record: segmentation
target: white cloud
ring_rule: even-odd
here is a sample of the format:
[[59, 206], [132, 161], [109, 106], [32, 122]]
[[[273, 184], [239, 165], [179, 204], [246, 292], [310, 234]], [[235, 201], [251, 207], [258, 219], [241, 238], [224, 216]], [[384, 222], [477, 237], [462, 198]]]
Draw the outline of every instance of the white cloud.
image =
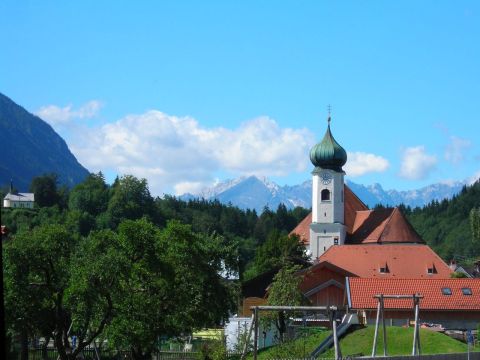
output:
[[44, 106], [37, 110], [35, 114], [52, 125], [65, 124], [69, 122], [73, 119], [81, 119], [92, 118], [96, 116], [99, 112], [102, 106], [101, 102], [97, 100], [91, 100], [83, 105], [77, 109], [73, 109], [73, 106], [70, 104], [64, 107], [60, 107], [55, 105], [50, 105]]
[[445, 154], [444, 155], [446, 160], [454, 164], [459, 164], [464, 160], [464, 156], [463, 152], [471, 146], [471, 142], [467, 139], [462, 138], [454, 136], [450, 136], [450, 142], [447, 146], [445, 150]]
[[403, 151], [401, 167], [400, 172], [400, 176], [407, 179], [414, 180], [418, 180], [425, 179], [429, 174], [429, 173], [435, 169], [437, 162], [436, 156], [427, 154], [424, 146], [408, 147]]
[[387, 170], [389, 166], [388, 160], [380, 156], [368, 153], [360, 152], [348, 152], [348, 160], [345, 166], [345, 172], [350, 176], [354, 177], [363, 175], [367, 173], [374, 172], [383, 172]]
[[112, 170], [120, 174], [131, 174], [148, 179], [151, 193], [158, 195], [173, 190], [178, 194], [186, 192], [198, 192], [202, 187], [213, 184], [215, 171], [224, 171], [237, 175], [284, 175], [297, 171], [304, 171], [308, 165], [308, 152], [314, 141], [313, 133], [305, 129], [281, 128], [276, 121], [267, 117], [261, 117], [242, 123], [240, 127], [233, 130], [221, 127], [213, 128], [202, 127], [194, 118], [171, 116], [158, 111], [149, 111], [143, 114], [127, 116], [115, 122], [82, 132], [76, 132], [71, 148], [81, 163], [92, 171]]

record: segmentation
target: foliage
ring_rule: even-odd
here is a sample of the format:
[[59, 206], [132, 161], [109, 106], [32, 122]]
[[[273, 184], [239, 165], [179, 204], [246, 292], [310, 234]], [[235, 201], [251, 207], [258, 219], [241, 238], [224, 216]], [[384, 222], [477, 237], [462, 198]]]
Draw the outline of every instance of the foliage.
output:
[[471, 186], [462, 188], [461, 193], [449, 200], [437, 201], [433, 201], [425, 207], [412, 209], [408, 207], [403, 207], [403, 211], [415, 229], [430, 246], [444, 259], [448, 261], [454, 258], [458, 260], [476, 257], [480, 254], [480, 241], [475, 241], [475, 229], [479, 229], [476, 224], [477, 212], [471, 210], [477, 208], [480, 201], [480, 183], [478, 181]]
[[138, 179], [135, 177], [130, 175], [126, 175], [116, 180], [111, 189], [112, 194], [109, 200], [108, 205], [107, 212], [109, 220], [109, 224], [112, 229], [116, 228], [121, 221], [128, 219], [133, 220], [142, 218], [144, 216], [151, 218], [153, 214], [153, 207], [154, 203], [149, 191], [146, 179]]
[[81, 213], [87, 213], [94, 217], [106, 211], [109, 198], [108, 188], [103, 175], [100, 171], [98, 174], [91, 174], [81, 183], [77, 185], [71, 190], [68, 201], [69, 209], [78, 211]]
[[[6, 313], [10, 315], [6, 322], [11, 333], [22, 333], [53, 338], [61, 359], [74, 358], [100, 334], [112, 315], [113, 306], [112, 294], [118, 287], [118, 280], [123, 273], [120, 268], [122, 264], [114, 249], [111, 235], [98, 237], [94, 235], [81, 241], [62, 225], [43, 225], [30, 232], [25, 232], [18, 235], [4, 246], [5, 298]], [[77, 348], [70, 353], [71, 345], [68, 338], [70, 326], [79, 339]]]
[[30, 187], [29, 191], [35, 194], [35, 204], [40, 207], [49, 207], [54, 205], [58, 205], [61, 199], [60, 195], [57, 190], [58, 175], [54, 174], [46, 174], [44, 175], [33, 178]]
[[254, 274], [260, 274], [278, 267], [282, 266], [289, 261], [302, 261], [306, 262], [308, 260], [305, 249], [297, 235], [287, 236], [289, 235], [282, 235], [279, 231], [275, 229], [271, 231], [264, 244], [260, 245], [257, 249], [254, 261]]
[[480, 207], [478, 208], [473, 208], [470, 212], [470, 221], [472, 236], [472, 241], [477, 244], [480, 242]]
[[[267, 304], [275, 306], [296, 306], [308, 304], [308, 300], [303, 295], [299, 287], [302, 281], [302, 276], [299, 272], [300, 268], [299, 266], [286, 263], [275, 276], [268, 290]], [[280, 339], [283, 343], [283, 337], [286, 330], [286, 321], [289, 317], [294, 316], [294, 312], [288, 311], [277, 311], [279, 312], [266, 313], [264, 323], [267, 327], [273, 321], [280, 335]]]
[[450, 274], [451, 279], [452, 278], [467, 278], [467, 275], [463, 272], [456, 271]]

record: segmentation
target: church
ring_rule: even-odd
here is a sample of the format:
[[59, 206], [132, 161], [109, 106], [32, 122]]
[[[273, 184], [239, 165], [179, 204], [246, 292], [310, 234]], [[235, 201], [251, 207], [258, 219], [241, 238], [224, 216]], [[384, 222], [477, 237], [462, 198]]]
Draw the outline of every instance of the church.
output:
[[[322, 141], [311, 148], [310, 159], [313, 165], [312, 211], [291, 233], [299, 236], [311, 256], [312, 265], [301, 272], [302, 278], [300, 289], [313, 305], [334, 305], [357, 314], [364, 324], [373, 324], [376, 314], [375, 296], [380, 294], [399, 295], [421, 294], [422, 320], [452, 329], [474, 329], [480, 320], [480, 279], [455, 279], [451, 278], [454, 269], [449, 266], [427, 245], [398, 208], [378, 209], [370, 210], [344, 183], [345, 173], [342, 168], [347, 162], [347, 153], [332, 135], [329, 116], [327, 129]], [[411, 301], [387, 300], [385, 316], [391, 325], [409, 325], [412, 318]]]
[[311, 257], [313, 265], [304, 271], [302, 290], [312, 303], [318, 305], [328, 304], [341, 306], [345, 304], [345, 277], [377, 278], [444, 279], [450, 278], [452, 271], [449, 267], [424, 241], [414, 229], [398, 208], [371, 210], [344, 184], [345, 173], [343, 167], [347, 161], [347, 152], [333, 137], [330, 126], [331, 119], [329, 115], [327, 130], [322, 140], [310, 150], [310, 159], [314, 167], [312, 174], [312, 211], [291, 233], [299, 236]]

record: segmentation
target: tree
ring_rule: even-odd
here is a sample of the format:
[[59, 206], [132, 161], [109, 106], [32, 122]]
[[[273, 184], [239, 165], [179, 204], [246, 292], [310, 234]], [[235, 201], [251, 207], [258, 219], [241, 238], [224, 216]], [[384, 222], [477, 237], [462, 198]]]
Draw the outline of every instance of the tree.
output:
[[60, 197], [57, 191], [57, 187], [58, 177], [56, 174], [47, 174], [33, 178], [30, 187], [30, 191], [35, 194], [35, 203], [40, 207], [49, 207], [54, 205], [58, 205], [60, 201]]
[[193, 233], [189, 226], [172, 221], [167, 224], [166, 228], [161, 231], [144, 218], [136, 221], [126, 220], [119, 225], [119, 238], [129, 266], [129, 274], [124, 283], [124, 296], [120, 299], [116, 308], [116, 316], [107, 330], [108, 339], [115, 347], [130, 348], [135, 359], [149, 358], [160, 335], [178, 335], [182, 333], [189, 333], [194, 329], [218, 323], [228, 316], [229, 305], [233, 304], [228, 284], [220, 276], [223, 260], [228, 249], [222, 247], [221, 238], [204, 236]]
[[[48, 339], [52, 338], [62, 360], [73, 359], [102, 332], [112, 316], [113, 304], [113, 293], [118, 291], [120, 280], [125, 273], [121, 254], [118, 250], [113, 233], [99, 233], [81, 241], [60, 225], [43, 225], [31, 231], [19, 234], [5, 246], [4, 266], [5, 280], [5, 302], [8, 328], [11, 333], [22, 335], [23, 339], [29, 336], [42, 336]], [[77, 348], [72, 351], [69, 336], [73, 334], [78, 334], [79, 341]]]
[[147, 216], [151, 219], [154, 214], [154, 201], [149, 191], [146, 179], [138, 179], [131, 175], [125, 175], [115, 181], [115, 182], [111, 189], [112, 194], [109, 201], [107, 210], [110, 220], [110, 226], [114, 229], [124, 220], [128, 219], [133, 220], [142, 218], [143, 216]]
[[307, 259], [305, 248], [296, 235], [289, 236], [287, 235], [281, 235], [278, 230], [274, 229], [269, 234], [264, 244], [260, 245], [257, 249], [254, 262], [255, 262], [255, 270], [257, 275], [281, 266], [287, 261], [297, 260], [306, 261]]
[[93, 216], [96, 216], [105, 211], [106, 211], [108, 203], [108, 188], [103, 175], [100, 171], [98, 174], [90, 174], [84, 181], [73, 188], [69, 196], [69, 209], [80, 211], [81, 213], [85, 212]]
[[[299, 273], [300, 267], [290, 263], [286, 263], [275, 276], [268, 290], [267, 304], [274, 306], [296, 306], [308, 304], [308, 300], [303, 295], [299, 287], [303, 278]], [[283, 342], [283, 336], [286, 330], [286, 320], [291, 312], [278, 311], [278, 314], [269, 314], [268, 319], [274, 319], [276, 327], [279, 332], [281, 341]]]
[[472, 208], [470, 212], [470, 222], [473, 242], [476, 243], [480, 242], [480, 208]]

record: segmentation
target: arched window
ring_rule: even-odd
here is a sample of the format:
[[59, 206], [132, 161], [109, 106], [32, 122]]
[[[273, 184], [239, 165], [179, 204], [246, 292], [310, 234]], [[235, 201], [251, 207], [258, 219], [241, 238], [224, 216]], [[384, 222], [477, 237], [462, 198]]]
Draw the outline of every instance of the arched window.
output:
[[330, 191], [327, 189], [325, 189], [321, 191], [321, 201], [330, 201]]

